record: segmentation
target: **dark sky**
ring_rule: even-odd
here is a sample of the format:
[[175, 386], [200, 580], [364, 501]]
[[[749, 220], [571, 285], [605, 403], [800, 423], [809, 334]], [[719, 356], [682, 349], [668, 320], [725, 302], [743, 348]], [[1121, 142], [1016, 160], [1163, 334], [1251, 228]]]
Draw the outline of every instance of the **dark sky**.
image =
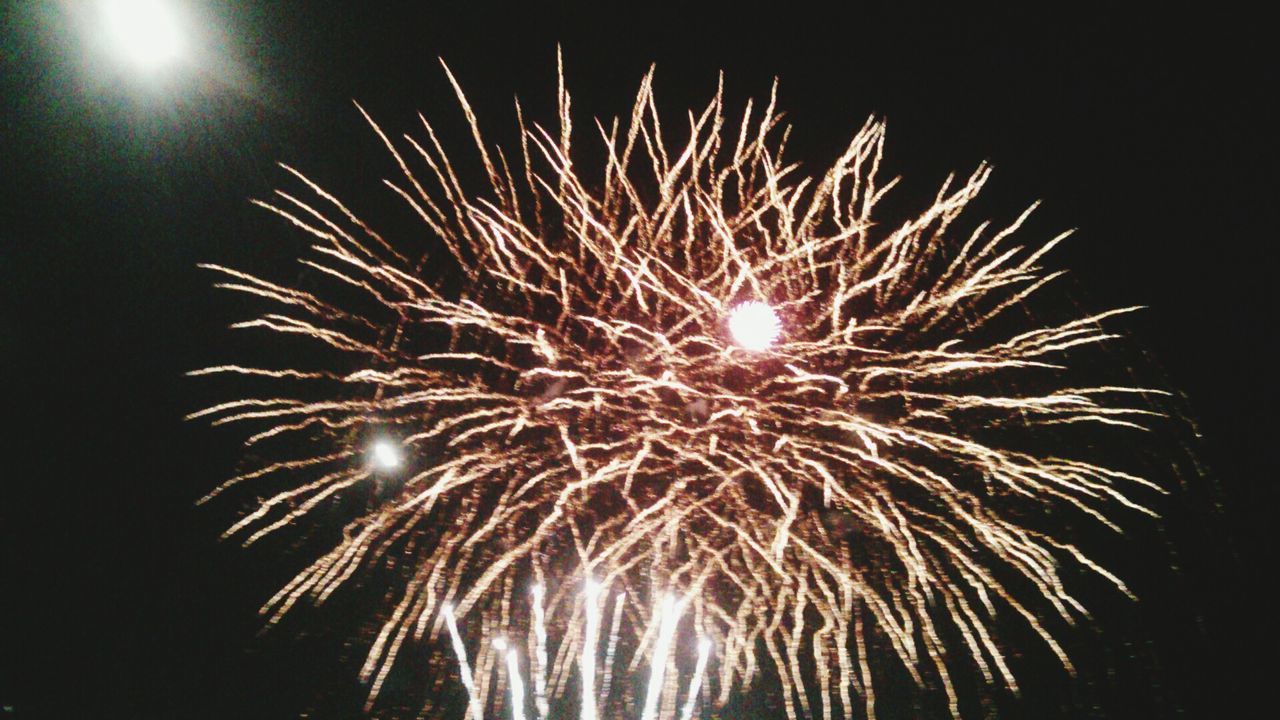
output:
[[339, 641], [303, 624], [258, 638], [256, 609], [297, 561], [218, 544], [216, 535], [234, 518], [234, 508], [196, 508], [193, 501], [234, 470], [238, 454], [233, 438], [181, 418], [230, 391], [182, 375], [250, 346], [223, 328], [243, 316], [244, 304], [214, 292], [198, 261], [269, 270], [292, 257], [282, 226], [247, 203], [285, 180], [275, 161], [297, 164], [344, 197], [373, 208], [389, 206], [377, 182], [393, 169], [349, 101], [356, 98], [390, 129], [408, 129], [415, 111], [452, 118], [457, 111], [435, 59], [448, 59], [488, 127], [504, 133], [514, 121], [509, 99], [516, 92], [545, 120], [554, 102], [555, 46], [562, 43], [578, 118], [623, 112], [649, 62], [658, 63], [658, 98], [671, 112], [708, 99], [723, 68], [732, 100], [764, 95], [776, 74], [796, 133], [791, 156], [816, 166], [828, 161], [870, 112], [888, 116], [890, 165], [923, 188], [985, 159], [993, 162], [996, 210], [1044, 198], [1043, 227], [1081, 229], [1054, 262], [1072, 271], [1074, 293], [1088, 306], [1148, 305], [1131, 330], [1160, 383], [1186, 394], [1186, 410], [1204, 438], [1193, 449], [1206, 472], [1169, 503], [1167, 529], [1134, 536], [1141, 604], [1105, 603], [1099, 632], [1087, 638], [1106, 668], [1086, 668], [1087, 682], [1028, 681], [1046, 692], [1004, 705], [1007, 717], [1231, 717], [1255, 695], [1273, 696], [1271, 674], [1254, 656], [1274, 650], [1274, 603], [1259, 579], [1275, 570], [1272, 517], [1276, 506], [1274, 313], [1275, 117], [1266, 108], [1274, 81], [1261, 18], [1229, 12], [1222, 3], [1168, 3], [1147, 13], [1065, 4], [1013, 10], [849, 8], [792, 3], [748, 16], [733, 3], [679, 9], [641, 4], [438, 2], [407, 6], [325, 1], [304, 3], [212, 2], [198, 11], [210, 63], [159, 86], [139, 80], [88, 46], [60, 3], [5, 3], [0, 64], [0, 366], [9, 430], [0, 480], [1, 595], [0, 718], [66, 718], [347, 717], [360, 690]]

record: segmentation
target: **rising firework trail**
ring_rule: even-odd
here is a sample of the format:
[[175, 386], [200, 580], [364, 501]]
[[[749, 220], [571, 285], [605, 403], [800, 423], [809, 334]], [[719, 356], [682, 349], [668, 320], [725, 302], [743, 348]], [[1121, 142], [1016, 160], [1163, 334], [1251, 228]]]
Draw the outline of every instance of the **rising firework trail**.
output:
[[[561, 72], [556, 127], [531, 124], [516, 103], [519, 143], [505, 148], [487, 143], [463, 91], [446, 67], [472, 135], [474, 162], [457, 163], [432, 123], [394, 140], [369, 119], [400, 174], [385, 183], [425, 227], [421, 233], [387, 237], [299, 171], [286, 167], [300, 189], [259, 202], [310, 238], [305, 288], [214, 265], [223, 287], [258, 297], [271, 308], [236, 326], [310, 344], [304, 366], [267, 368], [223, 364], [195, 374], [234, 374], [269, 389], [192, 415], [245, 426], [256, 464], [212, 492], [262, 496], [225, 534], [249, 545], [286, 528], [333, 526], [333, 507], [351, 512], [340, 539], [267, 602], [262, 611], [273, 623], [300, 602], [322, 603], [357, 578], [380, 572], [394, 601], [379, 616], [360, 675], [374, 704], [398, 658], [439, 641], [443, 607], [486, 627], [508, 627], [528, 603], [511, 600], [534, 580], [546, 583], [538, 612], [565, 637], [556, 656], [534, 661], [534, 697], [561, 697], [573, 657], [596, 658], [601, 619], [581, 612], [575, 596], [587, 576], [624, 593], [619, 654], [659, 638], [649, 603], [659, 589], [677, 589], [686, 623], [717, 648], [706, 682], [717, 704], [761, 677], [763, 661], [781, 681], [787, 716], [875, 716], [875, 677], [895, 664], [922, 686], [940, 687], [953, 714], [960, 712], [952, 670], [966, 664], [992, 684], [1018, 689], [996, 626], [1021, 622], [1071, 670], [1053, 627], [1086, 614], [1072, 593], [1080, 567], [1129, 593], [1122, 581], [1082, 552], [1063, 528], [1090, 521], [1118, 531], [1125, 513], [1148, 513], [1158, 485], [1087, 457], [1083, 438], [1143, 428], [1150, 390], [1094, 380], [1081, 355], [1119, 337], [1108, 327], [1133, 307], [1032, 322], [1027, 311], [1062, 273], [1042, 266], [1061, 236], [1028, 244], [1017, 239], [1033, 207], [1006, 225], [972, 222], [965, 213], [991, 176], [988, 166], [946, 180], [919, 213], [891, 223], [883, 221], [885, 124], [870, 118], [826, 172], [811, 174], [783, 157], [788, 134], [772, 91], [766, 103], [731, 111], [720, 88], [703, 110], [660, 123], [651, 72], [644, 77], [629, 117], [587, 126], [596, 141], [584, 153]], [[653, 711], [672, 718], [674, 700]]]
[[[661, 632], [648, 657], [651, 671], [645, 691], [645, 704], [640, 718], [652, 718], [665, 692], [673, 699], [678, 684], [675, 679], [664, 680], [665, 669], [672, 660], [673, 642], [679, 622], [678, 601], [668, 595], [657, 610]], [[491, 643], [501, 656], [510, 690], [508, 715], [514, 720], [525, 720], [524, 678], [520, 671], [520, 652], [508, 639], [500, 637]], [[597, 669], [598, 660], [591, 650], [584, 648], [579, 665], [580, 720], [598, 717], [595, 710], [609, 701], [608, 692], [598, 693], [590, 679]], [[456, 619], [447, 605], [441, 615], [449, 627], [460, 674], [468, 694], [468, 707], [474, 710], [485, 706], [486, 698], [481, 695], [473, 682], [465, 648], [457, 630]], [[711, 642], [703, 637], [698, 643], [697, 660], [680, 718], [689, 720], [698, 702], [704, 672], [711, 650]], [[597, 582], [588, 581], [584, 595], [583, 609], [591, 623], [592, 604], [598, 603], [603, 590]], [[539, 643], [546, 642], [541, 630], [535, 624], [534, 633]], [[539, 718], [548, 717], [545, 709], [537, 709]], [[538, 594], [535, 589], [534, 599], [535, 617]], [[633, 698], [625, 697], [622, 704], [628, 704]], [[597, 604], [595, 613], [598, 624], [599, 608]]]

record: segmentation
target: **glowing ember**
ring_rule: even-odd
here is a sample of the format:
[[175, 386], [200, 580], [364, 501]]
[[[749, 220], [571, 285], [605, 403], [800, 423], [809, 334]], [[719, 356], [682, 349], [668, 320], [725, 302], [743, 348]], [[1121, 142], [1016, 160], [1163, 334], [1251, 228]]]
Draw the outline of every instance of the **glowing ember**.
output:
[[729, 328], [734, 341], [745, 349], [753, 351], [762, 351], [770, 348], [779, 336], [781, 328], [780, 321], [772, 308], [762, 302], [750, 301], [741, 304], [733, 308], [729, 317]]

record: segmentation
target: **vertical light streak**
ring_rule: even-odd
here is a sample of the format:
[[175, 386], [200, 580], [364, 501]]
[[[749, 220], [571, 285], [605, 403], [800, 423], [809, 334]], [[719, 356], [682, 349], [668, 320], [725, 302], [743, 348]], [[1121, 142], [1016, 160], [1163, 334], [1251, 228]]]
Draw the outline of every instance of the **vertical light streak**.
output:
[[681, 720], [691, 720], [709, 656], [712, 642], [707, 638], [700, 638], [698, 646], [698, 657], [694, 673], [683, 710], [681, 714]]
[[604, 666], [604, 673], [600, 697], [607, 698], [611, 689], [614, 662], [619, 634], [619, 628], [623, 613], [623, 604], [625, 600], [625, 593], [618, 593], [615, 600], [611, 622], [609, 641], [606, 652]]
[[455, 616], [451, 605], [445, 605], [442, 610], [453, 648], [459, 664], [461, 680], [468, 694], [468, 705], [470, 717], [474, 720], [482, 720], [482, 712], [480, 702], [467, 657], [465, 648], [457, 628]]
[[[699, 638], [697, 661], [684, 704], [677, 708], [679, 680], [671, 650], [685, 602], [668, 593], [650, 620], [657, 632], [650, 657], [649, 689], [641, 716], [644, 720], [653, 720], [657, 714], [690, 720], [697, 704], [712, 646], [708, 638]], [[584, 592], [584, 650], [579, 656], [583, 705], [579, 720], [598, 719], [600, 709], [610, 699], [607, 687], [597, 694], [594, 688], [596, 658], [594, 649], [597, 645], [602, 617], [598, 604], [604, 595], [602, 584], [588, 579]], [[518, 649], [503, 635], [492, 640], [491, 644], [482, 644], [482, 658], [490, 648], [498, 655], [494, 665], [500, 673], [505, 659], [506, 676], [510, 685], [511, 720], [525, 720], [526, 684], [520, 670]], [[471, 672], [457, 627], [452, 605], [442, 609], [458, 659], [464, 685], [468, 686], [473, 716], [482, 708], [481, 696], [487, 697], [488, 691], [476, 691]], [[615, 617], [620, 616], [625, 594], [619, 593], [615, 599]], [[545, 592], [534, 591], [535, 602], [545, 601]], [[639, 663], [642, 644], [633, 660]], [[668, 678], [668, 665], [673, 670]]]
[[641, 715], [641, 720], [654, 720], [655, 715], [662, 691], [667, 657], [679, 618], [679, 605], [674, 595], [667, 594], [659, 610], [660, 618], [659, 632], [651, 658], [651, 669], [649, 683], [644, 708]]
[[600, 585], [589, 577], [585, 584], [585, 633], [580, 665], [582, 696], [581, 720], [596, 720], [595, 678], [596, 648], [600, 622], [599, 598], [601, 591]]
[[548, 662], [546, 646], [547, 640], [545, 621], [544, 597], [545, 591], [541, 584], [535, 584], [532, 589], [533, 599], [532, 605], [535, 640], [534, 667], [533, 671], [535, 695], [535, 705], [539, 720], [546, 720], [549, 712], [549, 707], [546, 697], [546, 671]]
[[494, 645], [499, 651], [506, 650], [505, 655], [509, 679], [512, 713], [512, 720], [525, 720], [524, 709], [524, 684], [519, 670], [518, 659], [518, 654], [515, 648], [510, 647], [502, 638], [494, 641]]

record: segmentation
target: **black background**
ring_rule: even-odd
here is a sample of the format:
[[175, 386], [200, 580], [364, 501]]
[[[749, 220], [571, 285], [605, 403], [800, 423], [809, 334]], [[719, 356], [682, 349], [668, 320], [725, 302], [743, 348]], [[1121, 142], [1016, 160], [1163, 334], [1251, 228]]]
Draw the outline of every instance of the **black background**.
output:
[[[1181, 499], [1134, 586], [1161, 590], [1120, 615], [1142, 627], [1093, 637], [1141, 671], [1091, 674], [1094, 691], [1049, 691], [1006, 706], [1009, 717], [1232, 717], [1257, 696], [1272, 704], [1273, 605], [1259, 578], [1273, 573], [1275, 383], [1272, 246], [1275, 241], [1271, 92], [1264, 20], [1215, 4], [1166, 3], [1148, 12], [1081, 5], [998, 10], [819, 6], [795, 3], [750, 12], [738, 3], [698, 6], [453, 2], [365, 9], [364, 3], [213, 3], [197, 10], [210, 56], [224, 61], [159, 84], [143, 82], [88, 48], [60, 3], [5, 4], [0, 172], [0, 359], [7, 444], [0, 476], [3, 545], [0, 698], [8, 718], [155, 718], [349, 716], [361, 691], [348, 661], [294, 630], [259, 637], [256, 610], [297, 561], [217, 543], [235, 508], [194, 508], [194, 501], [236, 467], [235, 438], [181, 418], [229, 391], [183, 377], [187, 370], [230, 359], [250, 344], [223, 328], [244, 315], [241, 302], [216, 293], [195, 263], [210, 261], [256, 270], [280, 268], [296, 250], [280, 224], [247, 204], [285, 180], [275, 161], [295, 163], [372, 217], [392, 205], [376, 182], [394, 169], [349, 102], [355, 97], [391, 130], [410, 129], [417, 109], [452, 122], [458, 114], [435, 57], [448, 59], [487, 128], [508, 139], [516, 92], [536, 118], [553, 122], [555, 46], [562, 43], [577, 122], [626, 111], [643, 70], [657, 62], [659, 102], [672, 113], [708, 99], [723, 68], [731, 101], [765, 96], [775, 74], [795, 132], [791, 156], [814, 168], [830, 160], [869, 112], [888, 115], [890, 167], [924, 189], [987, 158], [997, 167], [990, 191], [1007, 209], [1044, 197], [1043, 227], [1081, 230], [1056, 256], [1087, 306], [1148, 305], [1128, 329], [1159, 370], [1158, 382], [1181, 391], [1203, 438], [1193, 449], [1207, 471]], [[465, 150], [470, 140], [455, 123], [445, 144]]]

